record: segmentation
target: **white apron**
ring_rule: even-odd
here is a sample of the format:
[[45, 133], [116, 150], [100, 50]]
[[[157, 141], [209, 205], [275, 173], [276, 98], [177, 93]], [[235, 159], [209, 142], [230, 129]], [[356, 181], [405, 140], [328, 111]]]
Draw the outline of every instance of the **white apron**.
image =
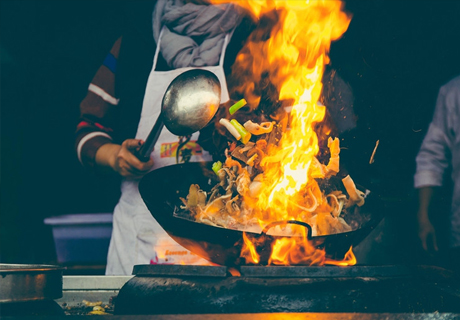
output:
[[[114, 211], [112, 235], [109, 248], [106, 275], [130, 275], [134, 265], [143, 264], [186, 264], [191, 265], [196, 264], [205, 265], [211, 263], [193, 254], [170, 238], [153, 217], [145, 205], [138, 191], [139, 180], [132, 180], [124, 179], [121, 186], [121, 197]], [[155, 71], [158, 58], [162, 32], [161, 31], [153, 62], [153, 67], [148, 79], [141, 116], [136, 135], [136, 139], [146, 139], [161, 111], [161, 104], [164, 93], [172, 80], [185, 71], [197, 68], [181, 68], [170, 71]], [[152, 156], [155, 165], [152, 170], [177, 163], [175, 153], [180, 139], [171, 133], [164, 127], [156, 144]], [[224, 42], [220, 59], [218, 66], [205, 67], [199, 68], [213, 72], [218, 78], [222, 87], [221, 98], [221, 103], [228, 102], [229, 96], [223, 66], [225, 51], [230, 37], [228, 33]], [[211, 161], [211, 156], [196, 143], [199, 134], [197, 131], [182, 151], [186, 148], [192, 151], [191, 161]]]

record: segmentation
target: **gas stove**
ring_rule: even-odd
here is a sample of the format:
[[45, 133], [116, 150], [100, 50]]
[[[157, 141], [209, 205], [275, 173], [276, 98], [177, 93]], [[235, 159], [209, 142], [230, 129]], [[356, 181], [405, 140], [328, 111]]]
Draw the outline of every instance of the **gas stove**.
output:
[[192, 266], [140, 265], [134, 267], [132, 278], [123, 285], [116, 298], [114, 313], [120, 315], [163, 314], [216, 314], [239, 313], [297, 313], [302, 312], [365, 313], [430, 313], [437, 312], [460, 313], [460, 281], [449, 271], [441, 268], [429, 266], [358, 266], [338, 267], [332, 266], [310, 267], [275, 267], [245, 266], [235, 269], [219, 266]]
[[[56, 300], [33, 302], [36, 306], [33, 319], [39, 314], [41, 319], [76, 318], [89, 316], [93, 309], [92, 304], [100, 304], [110, 319], [231, 319], [236, 316], [240, 319], [285, 319], [287, 313], [291, 319], [319, 318], [330, 319], [460, 319], [460, 281], [451, 271], [433, 266], [408, 266], [396, 265], [335, 267], [331, 266], [313, 267], [280, 267], [242, 266], [237, 269], [220, 266], [142, 265], [134, 266], [132, 276], [117, 276], [63, 275], [63, 297]], [[10, 317], [24, 320], [32, 313], [10, 312]], [[5, 316], [4, 309], [0, 304], [0, 316]], [[56, 312], [55, 306], [59, 306], [62, 311]], [[21, 304], [25, 308], [31, 304]]]

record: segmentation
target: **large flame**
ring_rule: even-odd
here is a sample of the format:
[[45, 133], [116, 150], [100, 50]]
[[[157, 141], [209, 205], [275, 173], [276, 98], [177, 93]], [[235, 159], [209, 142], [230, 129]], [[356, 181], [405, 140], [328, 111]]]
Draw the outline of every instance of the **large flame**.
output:
[[[273, 221], [300, 220], [305, 221], [304, 210], [295, 210], [292, 204], [307, 190], [317, 195], [316, 199], [321, 199], [321, 191], [312, 177], [316, 177], [314, 162], [319, 151], [318, 138], [314, 129], [315, 124], [322, 121], [325, 115], [325, 107], [318, 103], [322, 89], [322, 78], [325, 67], [329, 62], [329, 53], [331, 42], [340, 38], [347, 29], [351, 19], [342, 9], [343, 5], [341, 1], [321, 0], [273, 0], [269, 1], [252, 0], [234, 2], [249, 11], [257, 18], [268, 16], [274, 21], [269, 39], [259, 36], [252, 37], [238, 55], [232, 74], [240, 75], [241, 91], [247, 99], [252, 108], [256, 108], [261, 98], [254, 90], [263, 78], [268, 76], [270, 83], [274, 85], [279, 93], [278, 100], [291, 101], [290, 123], [277, 147], [271, 149], [261, 163], [264, 173], [264, 188], [255, 205], [260, 213], [258, 217], [262, 227]], [[324, 253], [313, 247], [305, 237], [300, 243], [290, 238], [277, 240], [273, 248], [270, 262], [274, 264], [323, 264], [327, 262]], [[245, 235], [244, 255], [255, 263], [259, 263], [253, 248], [247, 246], [250, 242]], [[319, 211], [330, 212], [330, 208], [326, 202], [316, 204]], [[231, 1], [213, 0], [212, 3], [225, 3]]]

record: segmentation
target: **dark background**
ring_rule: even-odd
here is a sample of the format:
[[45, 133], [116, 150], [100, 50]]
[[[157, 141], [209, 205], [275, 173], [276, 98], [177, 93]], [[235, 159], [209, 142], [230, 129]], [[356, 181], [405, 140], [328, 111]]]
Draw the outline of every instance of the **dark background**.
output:
[[[0, 0], [0, 7], [0, 106], [1, 110], [0, 235], [0, 262], [15, 263], [52, 263], [56, 260], [51, 232], [42, 222], [45, 217], [71, 213], [112, 212], [118, 197], [118, 182], [116, 178], [95, 176], [85, 171], [78, 162], [74, 153], [74, 130], [79, 114], [78, 105], [86, 94], [88, 84], [113, 43], [121, 32], [127, 1], [40, 1]], [[387, 205], [387, 217], [361, 248], [363, 259], [370, 263], [396, 263], [409, 261], [428, 261], [419, 253], [415, 235], [415, 193], [412, 186], [416, 154], [430, 121], [439, 87], [460, 73], [460, 1], [348, 1], [345, 8], [354, 14], [349, 29], [331, 48], [332, 64], [353, 88], [356, 97], [355, 110], [358, 117], [358, 129], [353, 140], [365, 150], [362, 159], [356, 159], [357, 176], [364, 176], [376, 188]], [[449, 206], [449, 186], [440, 191], [437, 223], [443, 226]], [[381, 141], [373, 166], [366, 165], [376, 140]], [[137, 1], [130, 1], [128, 5], [135, 5]]]

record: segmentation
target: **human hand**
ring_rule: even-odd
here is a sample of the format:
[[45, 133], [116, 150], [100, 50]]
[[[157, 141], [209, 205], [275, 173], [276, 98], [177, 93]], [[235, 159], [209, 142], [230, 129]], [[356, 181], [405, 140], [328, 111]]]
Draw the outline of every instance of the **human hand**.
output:
[[418, 222], [418, 235], [421, 242], [421, 244], [423, 248], [426, 252], [438, 251], [437, 243], [436, 238], [436, 233], [434, 228], [431, 222], [427, 219], [419, 219]]
[[140, 161], [135, 154], [144, 143], [142, 140], [134, 139], [126, 139], [121, 145], [113, 144], [106, 144], [100, 147], [96, 155], [96, 162], [99, 164], [108, 166], [123, 177], [135, 179], [140, 178], [147, 173], [153, 166], [153, 160], [149, 158], [149, 161], [145, 162]]

